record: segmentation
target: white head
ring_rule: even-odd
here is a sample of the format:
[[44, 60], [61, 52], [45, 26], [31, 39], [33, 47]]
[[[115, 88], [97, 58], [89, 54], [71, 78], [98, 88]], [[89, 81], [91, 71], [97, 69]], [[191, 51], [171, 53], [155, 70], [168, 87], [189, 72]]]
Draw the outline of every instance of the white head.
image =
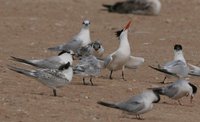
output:
[[184, 56], [183, 55], [182, 46], [179, 44], [175, 44], [174, 47], [174, 60], [180, 60], [184, 62], [186, 62]]
[[82, 23], [84, 28], [89, 28], [90, 22], [89, 20], [84, 20], [83, 23]]

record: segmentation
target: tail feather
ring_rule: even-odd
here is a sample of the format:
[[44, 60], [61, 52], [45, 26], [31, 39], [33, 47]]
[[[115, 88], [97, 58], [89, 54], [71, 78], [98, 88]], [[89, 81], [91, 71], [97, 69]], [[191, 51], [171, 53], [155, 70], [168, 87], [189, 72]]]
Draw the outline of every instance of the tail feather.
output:
[[156, 88], [147, 88], [155, 92], [156, 93], [160, 94], [161, 95], [165, 95], [163, 89], [163, 87], [160, 87]]
[[61, 45], [57, 46], [48, 48], [48, 50], [55, 51], [63, 51], [62, 46], [63, 45]]
[[101, 101], [98, 101], [97, 103], [104, 106], [108, 107], [115, 108], [119, 109], [119, 107], [115, 104]]
[[34, 72], [29, 70], [24, 69], [15, 67], [13, 66], [8, 65], [8, 69], [9, 69], [16, 72], [27, 76], [36, 77]]
[[160, 72], [165, 73], [169, 75], [175, 76], [176, 78], [177, 75], [173, 73], [167, 71], [167, 70], [154, 67], [149, 65], [149, 67]]
[[19, 58], [12, 56], [11, 55], [12, 60], [19, 62], [20, 62], [34, 66], [38, 66], [37, 65], [33, 63], [28, 60], [20, 58]]
[[101, 5], [104, 7], [109, 9], [113, 6], [112, 5], [104, 4]]

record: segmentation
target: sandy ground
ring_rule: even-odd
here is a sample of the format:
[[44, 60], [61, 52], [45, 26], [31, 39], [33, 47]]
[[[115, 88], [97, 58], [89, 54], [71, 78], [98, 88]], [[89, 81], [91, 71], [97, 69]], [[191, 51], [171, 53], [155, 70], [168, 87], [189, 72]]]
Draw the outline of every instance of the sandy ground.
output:
[[[199, 40], [200, 36], [200, 18], [199, 14], [200, 8], [200, 0], [162, 0], [162, 10], [159, 16], [142, 16], [138, 15], [109, 13], [101, 10], [103, 3], [112, 4], [116, 0], [22, 0], [0, 0], [0, 83], [0, 122], [7, 122], [63, 122], [126, 122], [137, 121], [134, 116], [124, 117], [121, 111], [101, 106], [95, 103], [99, 100], [112, 101], [116, 102], [127, 99], [133, 95], [141, 92], [149, 87], [161, 86], [160, 82], [164, 77], [164, 75], [152, 70], [147, 66], [167, 62], [173, 58], [173, 45], [179, 43], [183, 45], [185, 56], [188, 62], [195, 64], [200, 64], [200, 45]], [[105, 56], [111, 53], [118, 47], [119, 43], [114, 34], [115, 31], [122, 28], [130, 18], [133, 22], [129, 32], [129, 40], [132, 50], [132, 54], [136, 56], [140, 56], [145, 58], [145, 64], [141, 66], [137, 71], [126, 69], [125, 74], [127, 81], [123, 81], [120, 76], [122, 71], [113, 72], [113, 80], [108, 79], [109, 70], [103, 70], [99, 78], [94, 79], [95, 86], [86, 86], [82, 85], [81, 77], [75, 76], [71, 84], [57, 91], [60, 97], [53, 97], [51, 89], [44, 86], [35, 80], [18, 74], [8, 70], [6, 65], [10, 64], [25, 67], [23, 65], [9, 61], [11, 55], [26, 58], [42, 58], [51, 56], [57, 54], [46, 49], [55, 45], [61, 44], [70, 40], [72, 36], [80, 31], [82, 20], [86, 18], [91, 20], [91, 36], [92, 40], [101, 40], [105, 49]], [[182, 100], [184, 106], [178, 105], [176, 101], [163, 97], [160, 103], [154, 105], [154, 109], [150, 112], [143, 115], [144, 121], [153, 122], [167, 122], [171, 121], [182, 122], [195, 122], [200, 121], [200, 93], [198, 92], [195, 97], [193, 105], [189, 103], [189, 97]], [[195, 77], [191, 77], [190, 81], [199, 87], [200, 83], [200, 78]], [[171, 78], [166, 82], [172, 82], [177, 79]]]

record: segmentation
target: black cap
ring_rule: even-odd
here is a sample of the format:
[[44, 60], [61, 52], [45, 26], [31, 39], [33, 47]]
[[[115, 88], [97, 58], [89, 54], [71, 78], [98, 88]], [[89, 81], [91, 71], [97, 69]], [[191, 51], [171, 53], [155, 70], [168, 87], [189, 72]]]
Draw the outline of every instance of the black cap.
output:
[[62, 65], [57, 69], [60, 70], [64, 70], [69, 68], [70, 66], [70, 62], [67, 63]]
[[188, 84], [192, 87], [193, 94], [196, 94], [197, 90], [197, 87], [191, 83]]
[[179, 44], [175, 44], [174, 49], [175, 50], [180, 51], [178, 50], [182, 50], [182, 46]]
[[115, 32], [115, 33], [117, 37], [119, 37], [123, 31], [123, 29], [121, 30]]

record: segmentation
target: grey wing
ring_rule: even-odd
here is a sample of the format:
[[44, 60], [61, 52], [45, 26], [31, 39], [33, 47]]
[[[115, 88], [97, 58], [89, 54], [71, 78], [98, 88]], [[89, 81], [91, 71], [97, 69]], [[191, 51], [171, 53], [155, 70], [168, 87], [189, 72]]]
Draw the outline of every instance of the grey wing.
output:
[[177, 85], [173, 84], [170, 85], [165, 87], [163, 93], [165, 95], [171, 98], [177, 95], [178, 91], [179, 91]]
[[200, 76], [200, 67], [193, 65], [188, 63], [188, 64], [190, 67], [189, 74], [195, 76]]
[[165, 65], [164, 68], [165, 69], [169, 72], [174, 73], [178, 75], [186, 76], [188, 74], [189, 70], [189, 67], [188, 69], [187, 64], [180, 60], [176, 60], [171, 62], [170, 62]]
[[108, 56], [104, 59], [104, 67], [106, 67], [113, 61], [114, 57], [112, 54]]
[[80, 61], [76, 66], [74, 70], [75, 70], [75, 73], [79, 73], [77, 72], [82, 73], [80, 72], [84, 73], [83, 72], [89, 75], [96, 75], [100, 73], [100, 69], [98, 60], [95, 58], [97, 57], [91, 56], [87, 57], [83, 57]]
[[48, 48], [49, 50], [60, 51], [67, 50], [71, 50], [75, 52], [76, 52], [79, 47], [81, 47], [82, 42], [78, 39], [75, 38], [69, 42], [65, 44], [60, 45], [55, 47]]
[[54, 57], [51, 57], [47, 59], [41, 60], [37, 62], [37, 65], [40, 65], [41, 69], [42, 68], [57, 69], [62, 65], [66, 63], [67, 62], [67, 58], [66, 61], [63, 61], [60, 57], [56, 56], [52, 56]]
[[88, 46], [78, 48], [77, 51], [78, 56], [87, 56], [91, 55], [91, 46], [90, 45], [86, 45]]
[[144, 63], [144, 58], [138, 57], [130, 56], [128, 61], [125, 65], [126, 68], [134, 69], [138, 67], [139, 66]]
[[58, 70], [54, 69], [39, 69], [38, 71], [37, 69], [36, 75], [40, 82], [43, 83], [43, 84], [48, 86], [52, 88], [62, 87], [64, 85], [68, 82], [68, 78], [67, 80], [64, 75]]
[[126, 101], [128, 102], [123, 102], [116, 105], [122, 110], [124, 110], [129, 112], [136, 113], [144, 109], [145, 105], [144, 106], [144, 102], [132, 101]]
[[134, 10], [143, 10], [150, 9], [148, 8], [152, 5], [150, 3], [145, 0], [128, 0], [127, 4], [129, 4], [133, 11]]

